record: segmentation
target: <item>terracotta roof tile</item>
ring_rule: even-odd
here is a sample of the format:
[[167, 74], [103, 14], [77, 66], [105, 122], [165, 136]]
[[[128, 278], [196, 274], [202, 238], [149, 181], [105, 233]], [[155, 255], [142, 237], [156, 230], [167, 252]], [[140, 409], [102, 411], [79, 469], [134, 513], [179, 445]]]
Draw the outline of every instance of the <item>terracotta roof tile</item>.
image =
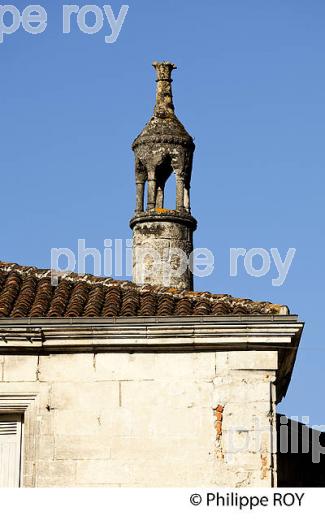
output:
[[60, 280], [58, 285], [54, 291], [53, 296], [50, 307], [48, 313], [48, 317], [60, 317], [65, 316], [65, 312], [69, 302], [73, 286], [71, 282], [64, 278]]
[[115, 317], [119, 315], [121, 303], [121, 290], [119, 286], [115, 285], [107, 288], [106, 291], [105, 301], [102, 313], [103, 317]]
[[211, 313], [211, 304], [208, 300], [208, 298], [204, 299], [203, 298], [200, 300], [195, 302], [194, 304], [193, 311], [193, 315], [195, 316], [199, 316], [210, 315]]
[[192, 315], [192, 303], [190, 299], [188, 298], [179, 298], [176, 304], [175, 309], [175, 314], [181, 316], [185, 316]]
[[11, 313], [11, 317], [16, 318], [23, 317], [30, 314], [32, 305], [35, 299], [37, 286], [37, 280], [34, 276], [30, 276], [25, 278], [22, 282], [19, 294], [15, 301], [13, 309]]
[[32, 305], [30, 313], [30, 317], [43, 317], [47, 316], [51, 304], [54, 291], [55, 288], [52, 286], [50, 278], [46, 277], [39, 280], [35, 277], [37, 283], [37, 287], [35, 297], [32, 301]]
[[51, 284], [51, 270], [23, 267], [16, 264], [0, 262], [0, 318], [46, 317], [50, 318], [69, 317], [104, 317], [108, 318], [122, 316], [128, 317], [137, 316], [189, 316], [226, 315], [266, 315], [289, 314], [287, 307], [266, 302], [255, 302], [245, 299], [234, 298], [230, 295], [192, 292], [153, 286], [139, 286], [127, 281], [118, 281], [111, 278], [101, 278], [90, 275], [64, 274], [59, 275], [57, 287]]
[[84, 315], [84, 309], [86, 305], [88, 300], [88, 296], [91, 288], [86, 282], [81, 281], [76, 283], [73, 288], [70, 297], [69, 302], [66, 309], [65, 314], [66, 317], [79, 317]]
[[139, 316], [151, 316], [156, 315], [157, 305], [157, 295], [148, 289], [147, 289], [140, 293], [140, 303]]
[[3, 289], [0, 296], [0, 317], [10, 317], [15, 302], [18, 297], [20, 289], [22, 277], [16, 272], [12, 270], [8, 275], [4, 282]]
[[158, 295], [157, 310], [157, 316], [169, 316], [174, 314], [174, 309], [175, 303], [174, 298], [172, 294], [166, 294], [166, 292], [161, 293], [163, 294]]
[[231, 306], [230, 302], [225, 300], [223, 296], [223, 299], [220, 298], [220, 300], [214, 299], [216, 300], [212, 302], [211, 314], [216, 315], [220, 315], [231, 314], [233, 313], [233, 309]]
[[84, 310], [83, 316], [88, 317], [92, 317], [101, 316], [105, 298], [105, 293], [103, 287], [100, 286], [96, 286], [90, 290], [88, 300]]
[[139, 292], [134, 285], [133, 287], [122, 289], [122, 299], [121, 310], [120, 315], [127, 317], [135, 316], [138, 314], [139, 302]]

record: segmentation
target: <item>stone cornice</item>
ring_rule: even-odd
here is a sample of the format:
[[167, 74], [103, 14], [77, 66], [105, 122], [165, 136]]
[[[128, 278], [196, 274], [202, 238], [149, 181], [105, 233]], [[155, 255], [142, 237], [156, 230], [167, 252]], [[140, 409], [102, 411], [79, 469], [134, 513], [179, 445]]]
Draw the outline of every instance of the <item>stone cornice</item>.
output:
[[79, 353], [125, 352], [130, 353], [143, 352], [191, 352], [245, 350], [277, 350], [279, 354], [279, 366], [277, 382], [278, 400], [283, 397], [289, 383], [304, 323], [298, 321], [296, 316], [248, 316], [244, 317], [156, 318], [80, 319], [0, 319], [0, 354], [45, 355], [56, 353], [74, 354]]
[[259, 346], [273, 349], [278, 347], [291, 345], [294, 339], [301, 334], [303, 324], [294, 316], [248, 316], [244, 317], [150, 318], [82, 319], [66, 319], [62, 318], [54, 319], [39, 318], [35, 319], [0, 319], [0, 353], [18, 340], [27, 350], [40, 347], [43, 349], [64, 347], [70, 344], [69, 351], [78, 345], [91, 349], [95, 348], [106, 347], [110, 350], [115, 346], [118, 350], [125, 349], [135, 351], [142, 347], [172, 350], [179, 348], [200, 350], [224, 348], [238, 349]]
[[193, 231], [195, 231], [197, 227], [197, 223], [196, 219], [189, 214], [184, 212], [182, 213], [175, 210], [164, 210], [162, 209], [158, 210], [156, 209], [151, 211], [139, 213], [134, 216], [130, 221], [130, 226], [132, 230], [136, 224], [151, 222], [164, 222], [169, 221], [175, 223], [179, 223], [185, 225]]

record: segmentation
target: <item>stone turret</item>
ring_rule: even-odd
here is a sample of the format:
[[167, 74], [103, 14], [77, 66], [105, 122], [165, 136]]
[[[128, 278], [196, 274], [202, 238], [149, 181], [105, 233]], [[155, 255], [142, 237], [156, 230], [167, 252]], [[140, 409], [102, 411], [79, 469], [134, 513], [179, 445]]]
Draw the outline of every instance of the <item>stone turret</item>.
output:
[[[195, 146], [192, 138], [175, 115], [173, 101], [171, 75], [176, 66], [169, 62], [153, 63], [157, 75], [156, 102], [153, 116], [140, 134], [135, 140], [132, 147], [135, 155], [136, 201], [135, 214], [130, 223], [133, 234], [133, 281], [138, 284], [162, 285], [182, 289], [193, 290], [192, 272], [186, 262], [190, 262], [190, 255], [193, 249], [193, 234], [198, 222], [191, 216], [190, 199], [190, 186], [193, 157]], [[164, 208], [164, 192], [166, 183], [172, 174], [176, 176], [175, 208]], [[147, 184], [147, 200], [144, 198]]]

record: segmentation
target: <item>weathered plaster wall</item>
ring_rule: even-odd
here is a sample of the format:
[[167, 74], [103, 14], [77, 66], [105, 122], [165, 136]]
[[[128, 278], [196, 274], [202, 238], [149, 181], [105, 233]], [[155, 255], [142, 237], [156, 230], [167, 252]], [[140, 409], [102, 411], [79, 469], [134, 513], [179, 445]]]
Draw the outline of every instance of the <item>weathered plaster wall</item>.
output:
[[24, 486], [270, 486], [273, 482], [273, 458], [271, 454], [274, 435], [275, 392], [274, 386], [277, 364], [277, 352], [229, 352], [136, 354], [119, 353], [85, 354], [60, 354], [44, 356], [0, 356], [0, 394], [37, 394], [35, 404], [26, 411], [24, 439]]

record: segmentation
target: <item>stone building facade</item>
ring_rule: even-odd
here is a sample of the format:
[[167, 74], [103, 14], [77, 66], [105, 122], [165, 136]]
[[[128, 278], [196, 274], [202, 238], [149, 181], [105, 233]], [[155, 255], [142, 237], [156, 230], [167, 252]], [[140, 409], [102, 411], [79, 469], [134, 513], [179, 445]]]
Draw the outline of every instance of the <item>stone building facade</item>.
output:
[[[0, 486], [50, 487], [57, 486], [277, 486], [276, 405], [285, 395], [290, 379], [303, 325], [285, 306], [234, 298], [228, 295], [193, 292], [193, 280], [188, 269], [166, 281], [163, 272], [143, 265], [137, 265], [143, 247], [149, 246], [157, 252], [180, 249], [189, 254], [193, 248], [192, 235], [197, 223], [191, 215], [189, 198], [194, 142], [175, 116], [171, 91], [171, 71], [175, 67], [167, 62], [155, 65], [157, 72], [157, 100], [154, 116], [135, 142], [137, 198], [136, 211], [131, 223], [135, 247], [133, 283], [88, 275], [60, 274], [57, 286], [52, 286], [51, 271], [5, 263], [0, 263]], [[177, 178], [176, 209], [170, 210], [163, 207], [164, 184], [173, 171]], [[147, 204], [144, 208], [145, 184], [149, 185]]]

